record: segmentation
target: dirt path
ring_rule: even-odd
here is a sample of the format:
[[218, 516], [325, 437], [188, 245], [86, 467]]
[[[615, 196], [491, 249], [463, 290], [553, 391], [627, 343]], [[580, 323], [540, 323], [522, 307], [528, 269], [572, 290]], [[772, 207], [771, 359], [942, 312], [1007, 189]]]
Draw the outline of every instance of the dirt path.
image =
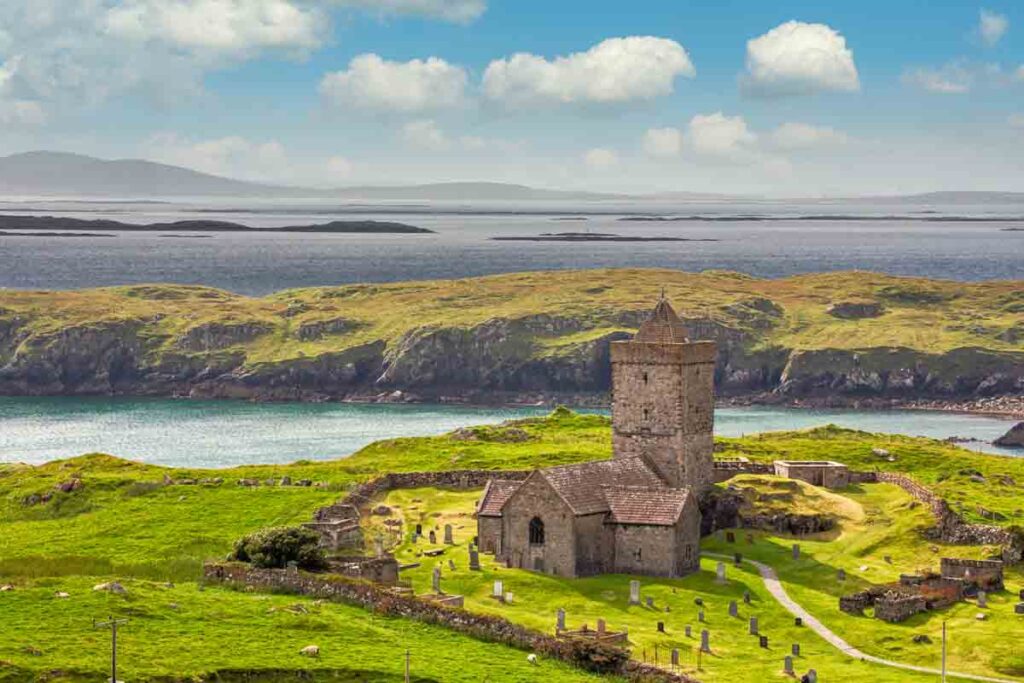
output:
[[[789, 596], [779, 580], [777, 574], [773, 568], [763, 563], [744, 558], [743, 561], [752, 565], [758, 570], [766, 588], [779, 603], [793, 615], [802, 619], [804, 625], [809, 627], [834, 647], [851, 657], [873, 663], [894, 668], [939, 676], [942, 672], [938, 669], [901, 663], [867, 654], [854, 647], [823, 624]], [[1016, 681], [946, 670], [947, 678], [954, 678], [995, 683], [1020, 683]], [[702, 556], [722, 560], [732, 560], [728, 556], [715, 553], [703, 553]]]

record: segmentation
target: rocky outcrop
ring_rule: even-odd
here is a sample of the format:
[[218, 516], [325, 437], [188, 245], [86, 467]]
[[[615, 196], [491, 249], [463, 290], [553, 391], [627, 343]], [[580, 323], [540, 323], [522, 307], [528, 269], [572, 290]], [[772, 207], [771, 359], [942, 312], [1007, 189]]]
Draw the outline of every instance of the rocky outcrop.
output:
[[206, 323], [189, 329], [180, 337], [175, 342], [178, 347], [186, 351], [199, 352], [219, 350], [251, 341], [260, 336], [270, 333], [274, 329], [272, 324], [264, 322], [251, 321], [247, 322], [221, 323], [217, 322]]
[[994, 445], [1011, 448], [1024, 448], [1024, 422], [1019, 422], [1006, 432], [1005, 434], [994, 441]]
[[852, 320], [879, 317], [884, 313], [884, 308], [879, 302], [861, 301], [847, 301], [845, 302], [836, 302], [828, 306], [826, 312], [836, 318]]

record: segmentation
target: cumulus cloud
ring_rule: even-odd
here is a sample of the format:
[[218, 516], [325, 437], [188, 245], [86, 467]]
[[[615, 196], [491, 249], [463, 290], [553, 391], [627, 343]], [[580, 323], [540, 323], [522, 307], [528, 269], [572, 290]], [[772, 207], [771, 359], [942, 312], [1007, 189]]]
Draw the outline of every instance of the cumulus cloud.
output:
[[616, 103], [654, 98], [672, 93], [676, 77], [693, 77], [696, 73], [687, 51], [678, 43], [669, 39], [645, 36], [607, 39], [585, 51], [551, 59], [528, 53], [519, 53], [507, 58], [492, 61], [486, 69], [483, 78], [484, 93], [492, 100], [514, 105], [535, 104]]
[[1006, 16], [982, 8], [979, 13], [979, 18], [978, 33], [983, 43], [990, 47], [996, 45], [1003, 37], [1006, 33], [1009, 27], [1009, 22]]
[[770, 136], [770, 143], [773, 147], [784, 150], [802, 150], [806, 149], [841, 146], [850, 141], [846, 134], [831, 127], [819, 126], [798, 122], [786, 122], [775, 129]]
[[606, 171], [614, 167], [618, 164], [618, 155], [613, 151], [606, 148], [593, 148], [586, 152], [583, 159], [585, 164], [589, 169], [597, 171]]
[[287, 155], [282, 144], [276, 141], [255, 142], [240, 136], [229, 136], [207, 140], [194, 141], [174, 133], [164, 132], [151, 137], [144, 145], [145, 156], [155, 161], [181, 166], [216, 175], [254, 180], [265, 180], [284, 181], [282, 174], [288, 165]]
[[742, 88], [752, 95], [773, 96], [798, 95], [828, 91], [847, 92], [860, 90], [859, 79], [852, 52], [847, 46], [845, 38], [834, 29], [824, 24], [788, 21], [747, 42], [746, 72], [741, 79]]
[[657, 158], [669, 158], [678, 156], [682, 152], [683, 142], [683, 134], [678, 128], [670, 127], [648, 129], [644, 135], [642, 145], [645, 153], [649, 156]]
[[362, 9], [375, 12], [381, 15], [403, 15], [418, 16], [459, 23], [470, 23], [484, 13], [487, 5], [484, 0], [334, 0], [335, 5]]
[[416, 59], [405, 62], [388, 61], [375, 54], [363, 54], [352, 59], [347, 70], [327, 74], [320, 83], [320, 93], [328, 103], [335, 107], [400, 112], [420, 112], [458, 106], [464, 99], [467, 77], [465, 69], [435, 57], [424, 60]]
[[695, 115], [689, 123], [687, 138], [691, 149], [698, 154], [714, 157], [735, 158], [752, 153], [757, 140], [757, 135], [750, 131], [745, 120], [740, 116], [726, 116], [721, 111], [705, 115]]
[[451, 142], [435, 121], [426, 119], [407, 122], [401, 129], [401, 137], [409, 146], [436, 151], [447, 149]]
[[975, 70], [960, 63], [951, 63], [939, 68], [922, 67], [910, 69], [904, 72], [902, 79], [905, 84], [927, 92], [939, 94], [961, 94], [969, 92], [972, 88], [976, 79]]

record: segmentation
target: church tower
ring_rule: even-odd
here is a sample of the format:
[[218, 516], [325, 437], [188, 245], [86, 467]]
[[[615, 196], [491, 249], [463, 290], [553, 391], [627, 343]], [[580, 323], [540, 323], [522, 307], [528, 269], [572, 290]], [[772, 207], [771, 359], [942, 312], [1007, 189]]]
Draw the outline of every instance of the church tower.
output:
[[641, 326], [632, 340], [611, 343], [613, 447], [615, 458], [643, 457], [670, 487], [688, 487], [699, 492], [712, 484], [713, 459], [714, 376], [716, 345], [713, 341], [690, 342], [685, 327], [663, 294], [649, 317]]

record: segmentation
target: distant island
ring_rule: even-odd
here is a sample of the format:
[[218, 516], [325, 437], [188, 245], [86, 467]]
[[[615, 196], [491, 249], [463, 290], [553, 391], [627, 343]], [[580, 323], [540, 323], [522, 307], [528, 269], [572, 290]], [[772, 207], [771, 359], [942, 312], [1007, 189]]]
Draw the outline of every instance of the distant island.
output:
[[534, 236], [499, 236], [490, 238], [496, 241], [524, 241], [547, 242], [717, 242], [717, 239], [705, 238], [700, 239], [662, 236], [628, 236], [606, 233], [572, 232], [564, 232], [560, 233], [544, 233]]
[[[48, 216], [0, 215], [0, 230], [79, 230], [137, 232], [179, 230], [197, 232], [312, 233], [377, 233], [434, 234], [432, 230], [396, 222], [368, 220], [352, 221], [335, 221], [319, 224], [264, 228], [257, 228], [227, 221], [203, 220], [187, 220], [163, 223], [135, 224], [103, 219], [95, 220]], [[30, 234], [26, 233], [7, 233], [12, 234]], [[54, 232], [53, 236], [62, 236]]]
[[82, 233], [60, 232], [42, 232], [4, 231], [0, 230], [0, 237], [6, 236], [23, 237], [94, 237], [108, 238], [114, 237], [114, 235], [98, 233]]

